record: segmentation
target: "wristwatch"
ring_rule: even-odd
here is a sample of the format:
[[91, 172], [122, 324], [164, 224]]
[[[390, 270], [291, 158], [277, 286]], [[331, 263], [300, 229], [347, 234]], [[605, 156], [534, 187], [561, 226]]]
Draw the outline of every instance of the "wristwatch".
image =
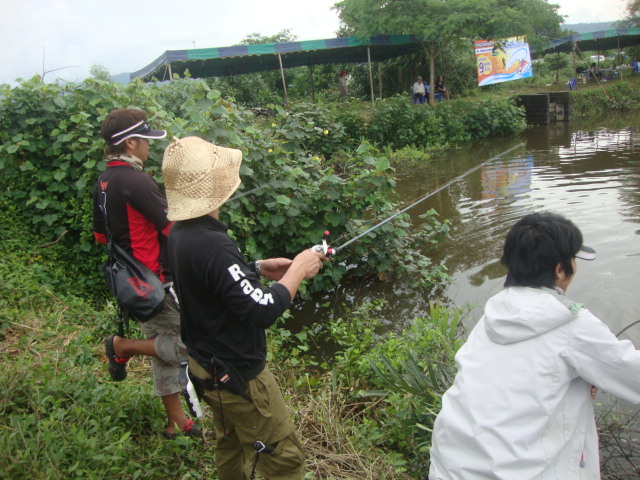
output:
[[261, 261], [260, 260], [256, 260], [254, 263], [254, 270], [257, 276], [260, 277], [262, 276], [260, 266]]

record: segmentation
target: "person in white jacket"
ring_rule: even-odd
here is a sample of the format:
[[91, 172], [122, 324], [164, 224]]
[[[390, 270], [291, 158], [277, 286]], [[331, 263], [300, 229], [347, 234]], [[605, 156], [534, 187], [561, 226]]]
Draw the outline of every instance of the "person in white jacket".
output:
[[458, 371], [452, 386], [443, 396], [441, 413], [436, 418], [432, 438], [429, 480], [486, 479], [600, 479], [598, 440], [591, 392], [593, 385], [632, 403], [640, 404], [640, 355], [631, 342], [618, 340], [605, 324], [583, 306], [568, 299], [564, 293], [574, 277], [576, 270], [575, 258], [594, 259], [595, 251], [582, 245], [582, 234], [571, 221], [553, 213], [535, 213], [522, 217], [507, 234], [501, 261], [508, 268], [505, 289], [487, 301], [483, 315], [456, 356]]

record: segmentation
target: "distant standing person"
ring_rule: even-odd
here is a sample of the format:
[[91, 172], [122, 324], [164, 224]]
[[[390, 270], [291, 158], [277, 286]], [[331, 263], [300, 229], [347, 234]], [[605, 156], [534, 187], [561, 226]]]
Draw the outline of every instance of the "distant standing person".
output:
[[104, 210], [106, 206], [107, 220], [112, 242], [121, 247], [155, 273], [165, 285], [166, 291], [164, 308], [157, 315], [139, 325], [146, 339], [129, 339], [114, 335], [108, 336], [104, 343], [109, 363], [109, 373], [114, 381], [122, 381], [127, 377], [126, 362], [134, 355], [151, 355], [155, 392], [162, 399], [167, 415], [168, 424], [163, 433], [166, 438], [173, 439], [180, 433], [192, 436], [202, 436], [202, 431], [187, 417], [182, 409], [180, 395], [179, 371], [181, 363], [187, 359], [186, 349], [180, 338], [180, 321], [179, 310], [174, 298], [169, 291], [172, 279], [170, 270], [166, 262], [166, 242], [171, 223], [167, 218], [167, 203], [158, 185], [152, 177], [143, 171], [143, 164], [148, 159], [149, 139], [165, 138], [167, 131], [151, 129], [146, 120], [147, 114], [143, 110], [122, 108], [111, 111], [102, 122], [101, 133], [106, 142], [105, 151], [106, 169], [100, 176], [93, 189], [93, 218], [94, 236], [99, 243], [107, 243]]
[[441, 74], [441, 76], [439, 76], [435, 84], [435, 95], [436, 99], [440, 102], [444, 99], [449, 99], [448, 92], [447, 88], [445, 84], [444, 78]]
[[347, 74], [344, 70], [340, 72], [339, 82], [339, 86], [342, 100], [345, 101], [347, 100], [349, 94], [347, 84], [347, 77], [346, 79]]
[[423, 104], [426, 100], [426, 88], [421, 76], [418, 76], [415, 82], [412, 87], [413, 99], [413, 104]]

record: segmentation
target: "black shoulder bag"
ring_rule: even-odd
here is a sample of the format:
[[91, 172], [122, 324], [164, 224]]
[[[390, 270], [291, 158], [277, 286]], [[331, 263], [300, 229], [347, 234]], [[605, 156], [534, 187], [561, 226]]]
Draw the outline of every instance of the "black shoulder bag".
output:
[[106, 203], [106, 192], [102, 191], [103, 201], [101, 208], [104, 218], [108, 258], [104, 266], [104, 274], [107, 285], [121, 308], [139, 321], [144, 322], [154, 316], [161, 311], [164, 305], [165, 291], [162, 282], [149, 268], [134, 258], [117, 244], [113, 243], [107, 218]]

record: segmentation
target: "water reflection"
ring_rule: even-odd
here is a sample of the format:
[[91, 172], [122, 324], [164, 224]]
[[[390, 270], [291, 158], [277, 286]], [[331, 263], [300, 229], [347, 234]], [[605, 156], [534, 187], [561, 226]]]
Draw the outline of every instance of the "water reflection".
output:
[[[415, 207], [409, 212], [417, 223], [419, 215], [432, 208], [452, 224], [452, 238], [439, 244], [435, 251], [426, 252], [436, 262], [445, 262], [453, 279], [448, 286], [430, 298], [400, 282], [372, 282], [341, 286], [338, 290], [303, 307], [296, 316], [302, 322], [334, 313], [340, 306], [357, 298], [387, 299], [389, 303], [381, 321], [394, 328], [401, 328], [417, 316], [426, 314], [430, 300], [438, 300], [445, 304], [472, 305], [475, 309], [472, 322], [476, 320], [486, 299], [501, 290], [505, 272], [499, 261], [503, 240], [510, 226], [525, 214], [534, 211], [552, 211], [566, 216], [580, 227], [587, 243], [598, 251], [599, 257], [595, 262], [579, 262], [577, 275], [568, 292], [570, 297], [584, 303], [616, 332], [640, 317], [637, 273], [640, 269], [640, 148], [640, 118], [638, 114], [598, 120], [599, 126], [583, 121], [531, 128], [517, 139], [494, 139], [436, 157], [422, 169], [413, 169], [409, 175], [399, 177], [398, 186], [402, 199], [408, 204], [523, 140], [526, 145], [476, 171]], [[640, 326], [624, 333], [640, 346]], [[331, 308], [316, 312], [316, 304], [330, 299]]]

